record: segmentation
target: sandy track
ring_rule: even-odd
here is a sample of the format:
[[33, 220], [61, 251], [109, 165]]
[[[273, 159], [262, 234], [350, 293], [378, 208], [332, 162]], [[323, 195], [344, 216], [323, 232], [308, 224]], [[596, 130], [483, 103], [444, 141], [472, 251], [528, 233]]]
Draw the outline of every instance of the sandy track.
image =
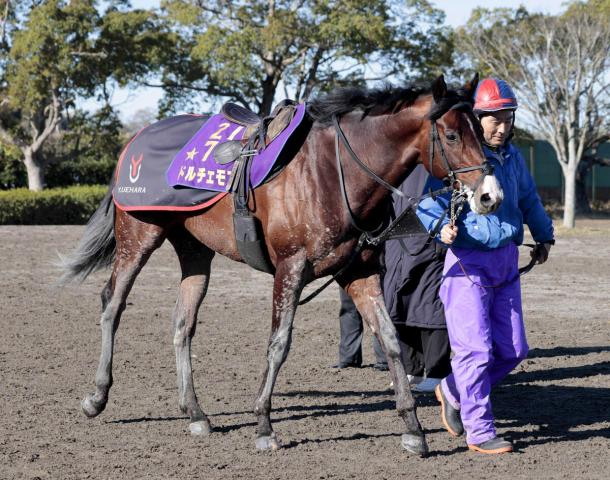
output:
[[[138, 279], [119, 328], [114, 366], [114, 384], [106, 411], [90, 421], [80, 412], [79, 400], [91, 390], [100, 346], [99, 295], [108, 273], [93, 274], [83, 285], [61, 290], [52, 286], [58, 275], [52, 264], [56, 251], [69, 251], [77, 242], [83, 227], [0, 227], [1, 288], [0, 347], [0, 478], [51, 479], [96, 478], [316, 479], [477, 478], [608, 478], [610, 460], [610, 221], [585, 222], [577, 232], [560, 233], [549, 263], [524, 277], [524, 304], [531, 354], [493, 395], [499, 433], [514, 440], [519, 453], [490, 458], [467, 452], [463, 440], [453, 440], [441, 429], [436, 401], [428, 396], [418, 396], [418, 412], [432, 452], [428, 459], [412, 457], [400, 449], [401, 424], [396, 415], [388, 375], [367, 368], [338, 371], [328, 368], [336, 359], [338, 336], [338, 293], [335, 286], [298, 311], [292, 351], [280, 375], [273, 400], [274, 427], [287, 447], [275, 453], [259, 453], [254, 449], [255, 423], [251, 412], [262, 369], [270, 319], [271, 278], [222, 258], [215, 259], [210, 290], [202, 308], [193, 348], [196, 387], [203, 407], [217, 430], [207, 438], [190, 437], [187, 419], [178, 411], [170, 318], [179, 276], [177, 262], [168, 244], [155, 254]], [[366, 339], [365, 362], [372, 363], [371, 339]]]

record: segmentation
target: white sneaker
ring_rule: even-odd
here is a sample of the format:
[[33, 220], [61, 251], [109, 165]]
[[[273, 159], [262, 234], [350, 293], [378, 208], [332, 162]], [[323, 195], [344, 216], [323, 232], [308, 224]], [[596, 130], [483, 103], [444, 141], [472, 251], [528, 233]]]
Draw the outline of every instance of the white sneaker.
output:
[[426, 393], [430, 393], [434, 392], [435, 387], [440, 383], [442, 379], [436, 378], [427, 378], [422, 381], [412, 386], [412, 390], [418, 392]]

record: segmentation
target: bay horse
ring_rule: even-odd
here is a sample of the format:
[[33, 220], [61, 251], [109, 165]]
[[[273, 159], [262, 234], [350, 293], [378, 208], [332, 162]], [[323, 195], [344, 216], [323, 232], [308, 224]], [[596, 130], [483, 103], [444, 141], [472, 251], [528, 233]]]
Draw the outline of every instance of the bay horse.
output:
[[[424, 456], [428, 449], [400, 356], [396, 332], [384, 305], [379, 276], [379, 250], [366, 245], [353, 256], [361, 232], [351, 222], [372, 230], [389, 217], [390, 186], [398, 187], [418, 161], [440, 179], [450, 174], [466, 190], [472, 210], [485, 215], [496, 208], [503, 196], [494, 175], [480, 171], [486, 163], [470, 102], [478, 77], [458, 90], [449, 89], [441, 75], [429, 88], [418, 87], [369, 89], [339, 89], [308, 104], [308, 112], [314, 122], [299, 151], [279, 175], [256, 189], [250, 197], [250, 208], [262, 225], [265, 246], [275, 270], [271, 330], [267, 351], [267, 364], [253, 410], [257, 419], [256, 448], [274, 450], [282, 446], [271, 425], [271, 397], [277, 375], [289, 352], [294, 315], [303, 287], [315, 279], [334, 274], [339, 285], [346, 290], [385, 351], [395, 392], [397, 412], [406, 424], [406, 433], [402, 435], [402, 448]], [[232, 221], [233, 203], [228, 195], [207, 209], [193, 212], [124, 211], [112, 202], [112, 186], [89, 222], [77, 249], [63, 261], [64, 280], [83, 279], [96, 269], [112, 265], [111, 275], [102, 292], [101, 353], [95, 378], [96, 392], [85, 396], [80, 406], [87, 417], [95, 417], [104, 410], [112, 383], [113, 343], [130, 288], [150, 256], [167, 238], [178, 256], [182, 273], [177, 302], [173, 313], [174, 337], [180, 410], [189, 416], [191, 434], [208, 434], [213, 429], [195, 394], [191, 364], [191, 341], [195, 332], [198, 311], [208, 288], [211, 261], [216, 252], [236, 261], [243, 261], [237, 250]], [[352, 150], [369, 169], [388, 184], [381, 184], [349, 161], [347, 144], [335, 145], [335, 136], [340, 130], [348, 140]], [[343, 168], [337, 168], [338, 152], [342, 158]], [[349, 204], [342, 203], [342, 188]], [[336, 133], [333, 118], [340, 127]]]

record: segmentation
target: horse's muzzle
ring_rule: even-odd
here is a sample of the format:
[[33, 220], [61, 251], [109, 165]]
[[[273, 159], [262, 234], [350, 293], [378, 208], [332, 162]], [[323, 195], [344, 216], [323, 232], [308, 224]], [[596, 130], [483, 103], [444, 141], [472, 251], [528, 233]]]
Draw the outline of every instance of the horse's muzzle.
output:
[[499, 207], [503, 199], [503, 192], [495, 176], [493, 175], [486, 175], [482, 183], [474, 193], [470, 199], [470, 205], [472, 210], [476, 213], [485, 215], [496, 211]]

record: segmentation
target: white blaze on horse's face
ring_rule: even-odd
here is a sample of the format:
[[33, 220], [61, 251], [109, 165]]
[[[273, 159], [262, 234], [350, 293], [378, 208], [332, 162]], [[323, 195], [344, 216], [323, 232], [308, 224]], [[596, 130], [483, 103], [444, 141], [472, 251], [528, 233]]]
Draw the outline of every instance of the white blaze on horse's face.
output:
[[466, 187], [467, 196], [471, 210], [478, 214], [488, 214], [494, 212], [500, 205], [503, 199], [503, 192], [498, 181], [494, 175], [486, 175], [475, 193]]
[[[478, 214], [488, 214], [493, 212], [498, 209], [503, 199], [503, 191], [495, 175], [485, 175], [484, 179], [474, 193], [470, 188], [464, 187], [471, 210]], [[467, 121], [471, 131], [475, 135], [476, 130], [471, 120], [471, 116], [465, 115]], [[482, 148], [480, 148], [480, 154], [484, 159], [484, 154]]]

